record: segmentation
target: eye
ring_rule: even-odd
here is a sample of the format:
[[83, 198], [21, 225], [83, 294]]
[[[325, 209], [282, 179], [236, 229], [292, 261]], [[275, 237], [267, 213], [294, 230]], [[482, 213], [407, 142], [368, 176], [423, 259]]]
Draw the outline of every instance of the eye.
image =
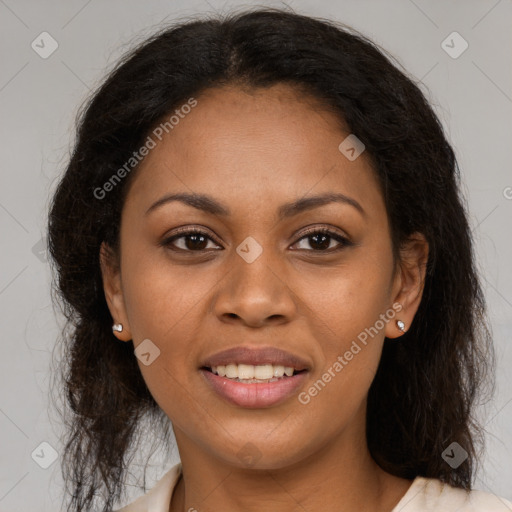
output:
[[[214, 241], [206, 232], [196, 228], [188, 228], [178, 231], [177, 234], [167, 238], [161, 242], [161, 245], [170, 248], [171, 250], [189, 252], [199, 252], [208, 249], [207, 245], [209, 241]], [[181, 247], [177, 245], [177, 241], [181, 241]]]
[[[192, 252], [200, 252], [213, 248], [208, 246], [208, 242], [214, 242], [207, 232], [196, 228], [186, 228], [179, 231], [175, 234], [163, 240], [160, 245], [168, 248], [173, 251]], [[310, 246], [314, 250], [309, 252], [336, 252], [344, 247], [352, 245], [349, 239], [327, 228], [316, 228], [306, 231], [302, 236], [294, 245], [301, 243], [303, 240], [307, 240]], [[338, 247], [331, 247], [332, 240], [338, 242]], [[300, 251], [305, 248], [299, 248]]]
[[[327, 228], [317, 228], [307, 231], [299, 240], [296, 244], [300, 243], [303, 240], [307, 240], [310, 246], [316, 249], [312, 252], [334, 252], [342, 249], [343, 247], [352, 245], [349, 239]], [[332, 247], [331, 244], [332, 240], [338, 242], [338, 247]], [[312, 239], [313, 243], [310, 243]]]

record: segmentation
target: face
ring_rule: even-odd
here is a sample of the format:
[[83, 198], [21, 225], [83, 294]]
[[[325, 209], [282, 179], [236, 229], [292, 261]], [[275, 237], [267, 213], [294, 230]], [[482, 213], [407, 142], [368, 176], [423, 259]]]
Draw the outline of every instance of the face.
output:
[[[193, 444], [212, 457], [243, 467], [240, 451], [255, 450], [254, 467], [278, 468], [301, 460], [343, 436], [359, 444], [364, 437], [366, 397], [378, 365], [385, 337], [394, 338], [401, 334], [395, 320], [402, 319], [408, 328], [418, 305], [421, 276], [415, 270], [420, 259], [418, 250], [408, 253], [409, 266], [395, 269], [385, 205], [367, 153], [351, 161], [338, 148], [348, 134], [334, 114], [284, 84], [269, 88], [247, 91], [232, 87], [212, 89], [197, 98], [197, 105], [150, 151], [133, 177], [121, 217], [119, 273], [102, 257], [105, 292], [114, 321], [123, 323], [124, 331], [117, 336], [145, 349], [150, 365], [138, 360], [143, 377], [155, 400], [172, 421], [179, 445]], [[251, 348], [276, 347], [304, 359], [308, 367], [297, 389], [277, 403], [253, 407], [236, 405], [215, 391], [200, 369], [206, 359], [222, 350], [242, 346]], [[207, 211], [178, 200], [158, 202], [170, 194], [201, 194], [218, 204], [217, 211]], [[329, 194], [348, 199], [302, 203], [303, 208], [283, 208], [291, 203]], [[183, 234], [191, 229], [200, 230], [200, 234]]]

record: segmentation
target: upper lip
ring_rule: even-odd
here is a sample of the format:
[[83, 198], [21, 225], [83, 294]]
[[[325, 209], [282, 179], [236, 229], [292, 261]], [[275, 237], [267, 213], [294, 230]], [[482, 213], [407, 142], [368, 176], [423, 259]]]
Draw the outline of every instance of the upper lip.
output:
[[296, 355], [274, 347], [266, 347], [252, 348], [245, 346], [240, 346], [227, 349], [216, 353], [206, 358], [203, 362], [201, 366], [211, 368], [215, 366], [231, 364], [266, 365], [264, 364], [280, 365], [293, 368], [297, 371], [308, 370], [309, 368], [308, 362]]

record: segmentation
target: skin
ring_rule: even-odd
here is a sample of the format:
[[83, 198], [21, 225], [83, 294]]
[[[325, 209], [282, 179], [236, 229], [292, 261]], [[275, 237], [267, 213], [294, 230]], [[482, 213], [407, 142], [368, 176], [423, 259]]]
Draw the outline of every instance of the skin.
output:
[[[246, 90], [233, 86], [208, 90], [197, 98], [198, 104], [143, 160], [130, 186], [121, 218], [119, 260], [102, 245], [101, 258], [105, 294], [114, 321], [124, 324], [117, 338], [138, 345], [148, 337], [160, 350], [160, 356], [147, 366], [137, 361], [153, 397], [173, 423], [184, 474], [175, 490], [169, 511], [234, 511], [335, 511], [390, 511], [412, 483], [384, 472], [371, 458], [366, 444], [365, 413], [368, 391], [377, 369], [385, 337], [393, 339], [401, 335], [396, 318], [410, 326], [421, 300], [429, 245], [419, 233], [401, 248], [401, 259], [394, 266], [386, 208], [367, 153], [350, 162], [337, 147], [349, 133], [335, 115], [313, 99], [281, 83], [268, 89]], [[198, 370], [204, 358], [226, 348], [242, 345], [279, 347], [304, 357], [312, 367], [302, 391], [306, 390], [349, 349], [358, 334], [374, 324], [396, 302], [404, 308], [305, 406], [294, 395], [280, 405], [250, 410], [230, 404], [212, 390]], [[342, 193], [358, 201], [364, 209], [364, 216], [352, 205], [332, 202], [279, 221], [276, 210], [284, 203], [328, 192]], [[145, 215], [147, 209], [166, 194], [179, 192], [209, 194], [232, 212], [227, 216], [210, 214], [174, 200]], [[201, 245], [183, 237], [164, 247], [159, 244], [181, 227], [199, 227], [209, 238]], [[345, 247], [333, 238], [327, 239], [328, 253], [305, 229], [325, 227], [348, 238], [355, 245]], [[250, 235], [264, 249], [259, 258], [248, 264], [235, 250]], [[258, 454], [252, 466], [236, 454], [254, 444]]]

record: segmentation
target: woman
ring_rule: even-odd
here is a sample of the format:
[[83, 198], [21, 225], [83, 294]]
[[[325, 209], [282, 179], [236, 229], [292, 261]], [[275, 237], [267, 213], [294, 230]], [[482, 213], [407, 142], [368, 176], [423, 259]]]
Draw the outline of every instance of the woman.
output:
[[[480, 431], [472, 416], [475, 401], [489, 373], [490, 340], [455, 156], [432, 109], [416, 85], [371, 42], [347, 27], [289, 12], [266, 8], [221, 18], [190, 21], [163, 30], [125, 57], [95, 94], [81, 116], [74, 153], [53, 200], [49, 220], [50, 248], [70, 326], [64, 376], [71, 417], [63, 468], [71, 494], [68, 511], [111, 510], [123, 495], [129, 452], [143, 436], [167, 435], [170, 420], [182, 462], [170, 469], [152, 489], [122, 511], [344, 510], [351, 511], [511, 510], [510, 502], [471, 488]], [[149, 434], [139, 428], [150, 420]]]

